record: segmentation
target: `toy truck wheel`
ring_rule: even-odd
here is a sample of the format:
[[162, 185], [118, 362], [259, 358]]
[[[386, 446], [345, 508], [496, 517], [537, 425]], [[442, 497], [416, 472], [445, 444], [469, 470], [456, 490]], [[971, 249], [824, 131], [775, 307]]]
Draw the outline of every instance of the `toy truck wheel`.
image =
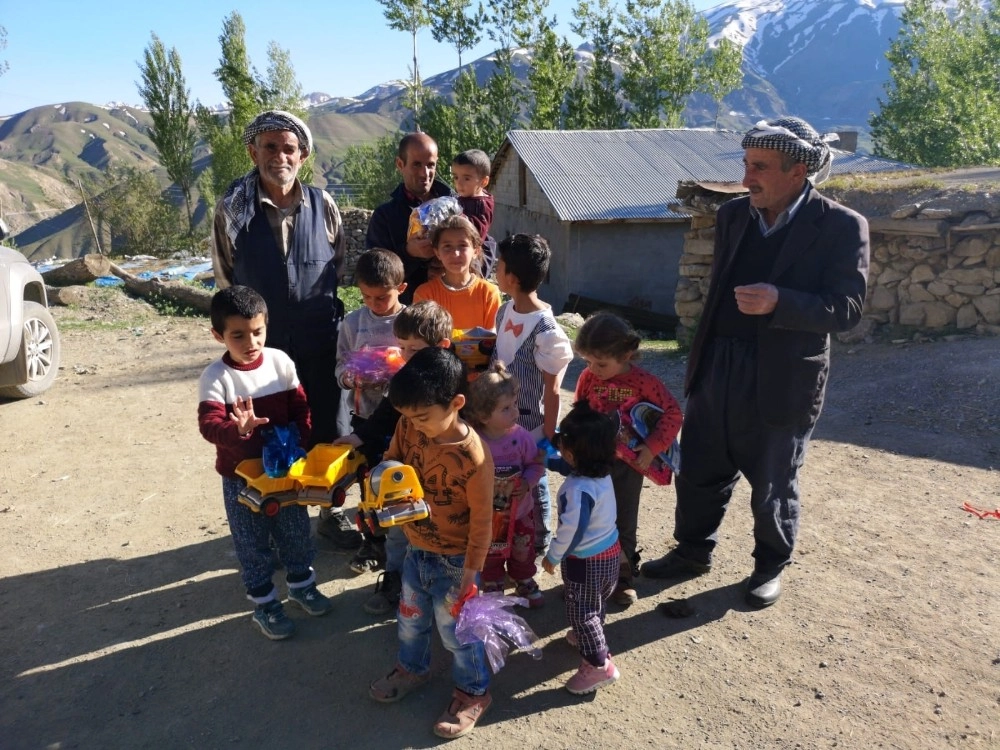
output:
[[481, 340], [478, 344], [478, 349], [480, 353], [486, 356], [491, 356], [493, 351], [495, 347], [495, 340]]
[[331, 494], [331, 502], [333, 507], [342, 507], [346, 500], [346, 492], [344, 488], [339, 486], [334, 488]]
[[261, 510], [267, 517], [274, 517], [279, 513], [281, 505], [276, 499], [268, 499], [263, 502], [261, 506]]

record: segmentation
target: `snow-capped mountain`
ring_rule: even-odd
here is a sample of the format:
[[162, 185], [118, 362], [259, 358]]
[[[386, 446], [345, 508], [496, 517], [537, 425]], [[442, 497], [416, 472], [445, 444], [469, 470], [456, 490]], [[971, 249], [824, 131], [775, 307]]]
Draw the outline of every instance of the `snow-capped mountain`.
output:
[[901, 28], [899, 18], [906, 0], [737, 0], [707, 11], [705, 15], [715, 36], [724, 36], [744, 46], [746, 81], [752, 89], [756, 80], [766, 80], [788, 110], [811, 120], [864, 125], [884, 90], [888, 75], [884, 53]]

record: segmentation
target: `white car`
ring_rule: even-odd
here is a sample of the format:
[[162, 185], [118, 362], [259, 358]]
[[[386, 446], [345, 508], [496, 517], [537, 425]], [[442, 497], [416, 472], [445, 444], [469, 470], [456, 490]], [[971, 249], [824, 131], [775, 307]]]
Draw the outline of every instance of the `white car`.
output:
[[55, 322], [48, 308], [44, 281], [38, 272], [21, 253], [0, 245], [0, 398], [26, 398], [36, 396], [47, 390], [55, 380], [60, 362], [60, 340]]

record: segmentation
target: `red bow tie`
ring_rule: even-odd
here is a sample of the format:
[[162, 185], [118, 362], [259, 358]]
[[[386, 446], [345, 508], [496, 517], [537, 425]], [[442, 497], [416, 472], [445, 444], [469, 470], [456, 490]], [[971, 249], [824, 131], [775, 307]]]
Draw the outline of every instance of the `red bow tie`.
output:
[[505, 325], [503, 332], [512, 331], [515, 337], [519, 337], [523, 330], [523, 324], [513, 324], [509, 319]]

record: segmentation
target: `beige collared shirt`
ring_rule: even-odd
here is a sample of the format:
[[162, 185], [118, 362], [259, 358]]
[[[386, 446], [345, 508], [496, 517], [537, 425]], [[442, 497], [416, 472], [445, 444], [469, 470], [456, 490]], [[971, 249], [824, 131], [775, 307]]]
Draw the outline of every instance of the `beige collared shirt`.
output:
[[[297, 217], [301, 210], [308, 210], [308, 205], [303, 203], [303, 191], [300, 181], [296, 180], [292, 202], [288, 209], [281, 209], [257, 186], [257, 210], [263, 211], [273, 232], [276, 244], [286, 258]], [[216, 287], [222, 289], [232, 285], [233, 263], [233, 246], [226, 232], [226, 220], [220, 204], [216, 208], [213, 230], [213, 241], [212, 256]], [[324, 191], [325, 223], [327, 234], [334, 253], [335, 264], [339, 279], [346, 252], [346, 239], [339, 210], [331, 195]]]

